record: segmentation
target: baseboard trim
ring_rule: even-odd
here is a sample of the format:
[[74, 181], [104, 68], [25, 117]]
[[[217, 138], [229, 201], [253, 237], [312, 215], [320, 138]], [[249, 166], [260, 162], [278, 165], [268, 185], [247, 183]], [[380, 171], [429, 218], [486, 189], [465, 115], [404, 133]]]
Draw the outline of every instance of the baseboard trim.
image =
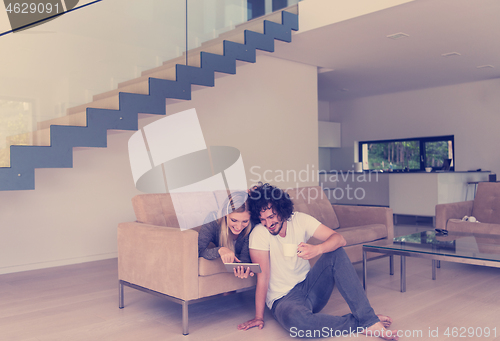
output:
[[71, 258], [58, 260], [48, 261], [36, 263], [24, 264], [12, 266], [2, 267], [0, 269], [0, 274], [6, 274], [26, 271], [42, 269], [75, 264], [83, 263], [113, 258], [117, 258], [117, 252], [111, 252], [113, 253], [108, 253], [88, 256]]

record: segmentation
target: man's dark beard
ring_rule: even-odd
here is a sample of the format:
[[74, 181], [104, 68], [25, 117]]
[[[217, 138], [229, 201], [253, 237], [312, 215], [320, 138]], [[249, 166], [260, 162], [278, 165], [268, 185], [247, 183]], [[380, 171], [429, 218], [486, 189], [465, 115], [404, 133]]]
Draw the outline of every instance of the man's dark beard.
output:
[[269, 232], [273, 235], [278, 235], [282, 229], [283, 228], [284, 220], [283, 221], [282, 219], [280, 228], [276, 231], [272, 232], [271, 231]]

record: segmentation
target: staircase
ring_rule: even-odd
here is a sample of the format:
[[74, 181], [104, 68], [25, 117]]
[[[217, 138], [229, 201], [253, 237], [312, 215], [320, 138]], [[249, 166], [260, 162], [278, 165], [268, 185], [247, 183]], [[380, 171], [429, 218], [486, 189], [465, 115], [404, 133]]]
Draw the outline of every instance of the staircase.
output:
[[[107, 147], [107, 130], [138, 130], [138, 122], [139, 114], [165, 115], [167, 104], [191, 99], [191, 92], [198, 86], [214, 86], [215, 72], [236, 74], [236, 60], [254, 63], [256, 59], [256, 50], [274, 52], [274, 39], [291, 42], [291, 30], [298, 30], [297, 5], [245, 23], [211, 41], [204, 43], [201, 47], [188, 51], [188, 65], [182, 65], [187, 61], [185, 56], [165, 62], [162, 66], [142, 72], [141, 77], [119, 84], [117, 89], [94, 96], [91, 103], [68, 109], [66, 116], [38, 123], [37, 131], [8, 138], [9, 149], [0, 152], [10, 154], [10, 167], [0, 167], [0, 190], [35, 190], [35, 168], [71, 168], [73, 164], [73, 147]], [[31, 145], [16, 145], [14, 141], [26, 140]]]

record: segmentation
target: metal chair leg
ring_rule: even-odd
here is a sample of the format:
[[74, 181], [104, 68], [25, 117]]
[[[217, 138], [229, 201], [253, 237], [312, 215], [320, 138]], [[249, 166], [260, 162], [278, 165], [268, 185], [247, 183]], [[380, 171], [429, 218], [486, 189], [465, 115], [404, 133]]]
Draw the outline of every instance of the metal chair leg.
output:
[[122, 282], [120, 280], [119, 283], [119, 308], [122, 309], [124, 308], [124, 286]]
[[183, 335], [187, 335], [189, 334], [188, 325], [188, 301], [183, 301], [182, 304], [182, 321]]

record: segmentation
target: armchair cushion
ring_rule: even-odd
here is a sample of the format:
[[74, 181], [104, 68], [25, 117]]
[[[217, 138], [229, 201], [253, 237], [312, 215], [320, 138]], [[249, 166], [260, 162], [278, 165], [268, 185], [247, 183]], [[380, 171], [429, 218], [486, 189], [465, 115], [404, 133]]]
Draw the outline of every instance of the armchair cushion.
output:
[[441, 229], [448, 229], [447, 223], [451, 219], [460, 219], [466, 216], [471, 216], [472, 214], [473, 201], [466, 201], [462, 202], [443, 204], [438, 204], [435, 209], [436, 215], [436, 228]]
[[200, 298], [216, 295], [223, 293], [245, 289], [250, 288], [256, 285], [257, 276], [253, 276], [245, 279], [241, 279], [234, 276], [234, 274], [228, 272], [209, 276], [200, 276], [199, 279], [200, 284], [199, 295]]
[[478, 184], [477, 193], [475, 198], [473, 207], [472, 211], [472, 215], [481, 223], [487, 223], [500, 224], [500, 183], [493, 183], [485, 182]]
[[447, 225], [447, 229], [451, 231], [461, 232], [468, 233], [489, 234], [493, 234], [500, 235], [500, 224], [482, 223], [484, 222], [479, 221], [479, 223], [475, 222], [462, 221], [461, 219], [449, 219]]

